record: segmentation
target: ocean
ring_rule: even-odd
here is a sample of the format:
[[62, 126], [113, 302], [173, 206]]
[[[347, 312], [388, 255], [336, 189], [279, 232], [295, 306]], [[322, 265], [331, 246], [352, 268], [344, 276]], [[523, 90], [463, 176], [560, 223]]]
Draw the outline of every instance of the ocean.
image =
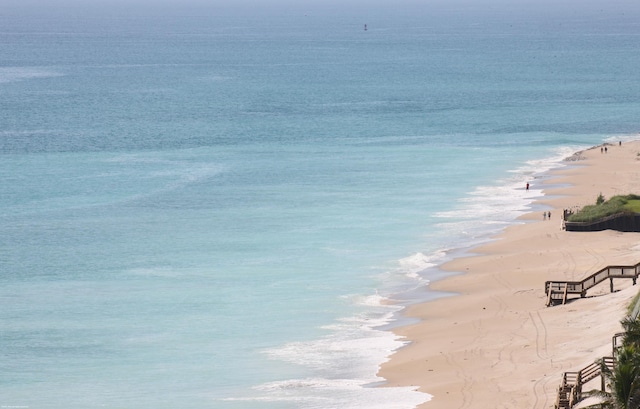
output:
[[445, 275], [437, 266], [486, 240], [527, 212], [544, 210], [533, 203], [545, 194], [541, 182], [573, 152], [602, 143], [634, 139], [639, 128], [640, 96], [640, 9], [630, 1], [569, 4], [426, 2], [368, 3], [205, 3], [74, 1], [47, 2], [6, 0], [0, 16], [0, 407], [47, 409], [126, 408], [267, 408], [413, 408], [431, 397], [412, 388], [385, 387], [376, 370], [405, 342], [389, 330], [408, 322], [401, 314], [406, 305], [448, 295], [429, 291], [429, 282]]

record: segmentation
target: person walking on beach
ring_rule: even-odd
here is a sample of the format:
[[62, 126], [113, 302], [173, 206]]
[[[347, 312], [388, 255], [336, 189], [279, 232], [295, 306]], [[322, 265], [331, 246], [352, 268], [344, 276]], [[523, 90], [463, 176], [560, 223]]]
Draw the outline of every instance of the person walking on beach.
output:
[[530, 190], [529, 189], [529, 183], [526, 183], [526, 191]]
[[551, 219], [551, 213], [549, 210], [548, 215], [548, 219]]
[[547, 214], [546, 212], [543, 212], [543, 220], [547, 221], [546, 220]]

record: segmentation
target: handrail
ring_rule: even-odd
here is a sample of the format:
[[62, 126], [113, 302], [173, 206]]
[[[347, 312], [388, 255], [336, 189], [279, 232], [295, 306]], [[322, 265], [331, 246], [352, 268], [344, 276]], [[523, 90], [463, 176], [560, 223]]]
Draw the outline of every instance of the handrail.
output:
[[600, 375], [601, 371], [601, 367], [600, 363], [596, 363], [594, 362], [586, 367], [579, 371], [579, 376], [578, 378], [581, 383], [586, 383]]
[[569, 407], [572, 408], [579, 400], [578, 393], [578, 389], [577, 385], [572, 387], [571, 387], [570, 391], [569, 402]]
[[619, 332], [621, 333], [616, 333], [612, 338], [612, 348], [613, 356], [616, 357], [619, 351], [621, 347], [622, 348], [624, 340], [625, 332]]

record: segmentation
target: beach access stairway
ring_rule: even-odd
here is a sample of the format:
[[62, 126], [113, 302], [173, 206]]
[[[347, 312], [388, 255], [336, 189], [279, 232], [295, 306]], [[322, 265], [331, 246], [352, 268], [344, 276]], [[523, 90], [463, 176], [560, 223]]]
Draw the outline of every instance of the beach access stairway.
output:
[[[626, 333], [617, 333], [612, 338], [612, 356], [606, 357], [587, 366], [576, 372], [565, 372], [562, 377], [561, 384], [559, 388], [554, 409], [572, 409], [583, 397], [583, 386], [596, 378], [600, 377], [600, 390], [605, 391], [606, 385], [604, 373], [604, 367], [608, 368], [611, 372], [614, 370], [618, 352], [623, 345], [623, 340]], [[633, 320], [637, 320], [640, 313], [640, 299], [638, 299], [629, 317]]]
[[[579, 402], [583, 399], [583, 386], [596, 378], [600, 377], [600, 390], [604, 392], [606, 387], [606, 379], [604, 375], [605, 367], [610, 371], [614, 370], [618, 351], [622, 346], [625, 333], [617, 333], [612, 338], [612, 356], [603, 357], [602, 359], [592, 363], [576, 372], [564, 372], [562, 377], [561, 384], [558, 389], [557, 399], [553, 409], [571, 409]], [[631, 315], [632, 319], [637, 319], [639, 302]]]
[[622, 278], [627, 279], [632, 279], [634, 285], [636, 284], [637, 278], [640, 273], [640, 263], [632, 266], [608, 266], [580, 281], [568, 281], [554, 280], [545, 282], [545, 293], [547, 297], [546, 304], [548, 306], [560, 303], [565, 304], [569, 295], [578, 295], [582, 298], [585, 297], [588, 290], [608, 279], [610, 280], [610, 291], [614, 292], [613, 280]]
[[603, 374], [605, 365], [610, 371], [614, 371], [615, 361], [615, 357], [611, 356], [609, 357], [603, 357], [601, 361], [595, 362], [576, 372], [565, 372], [563, 375], [556, 402], [554, 406], [555, 409], [572, 409], [582, 398], [582, 390], [583, 386], [592, 380], [600, 377], [601, 381], [600, 390], [605, 391], [605, 378]]

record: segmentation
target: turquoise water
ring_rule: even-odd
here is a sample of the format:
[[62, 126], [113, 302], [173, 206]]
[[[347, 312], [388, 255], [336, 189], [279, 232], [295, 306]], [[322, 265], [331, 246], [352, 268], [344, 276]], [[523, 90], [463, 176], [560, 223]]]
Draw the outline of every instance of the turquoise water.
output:
[[563, 6], [443, 5], [362, 6], [358, 5], [232, 8], [205, 5], [149, 7], [102, 3], [43, 6], [9, 2], [0, 19], [0, 405], [36, 408], [410, 408], [430, 398], [409, 388], [375, 388], [377, 367], [405, 342], [383, 328], [396, 322], [404, 304], [440, 296], [429, 291], [428, 281], [441, 275], [436, 265], [510, 224], [543, 194], [539, 181], [573, 151], [605, 141], [632, 139], [638, 128], [638, 10], [623, 3], [594, 3], [578, 9]]

